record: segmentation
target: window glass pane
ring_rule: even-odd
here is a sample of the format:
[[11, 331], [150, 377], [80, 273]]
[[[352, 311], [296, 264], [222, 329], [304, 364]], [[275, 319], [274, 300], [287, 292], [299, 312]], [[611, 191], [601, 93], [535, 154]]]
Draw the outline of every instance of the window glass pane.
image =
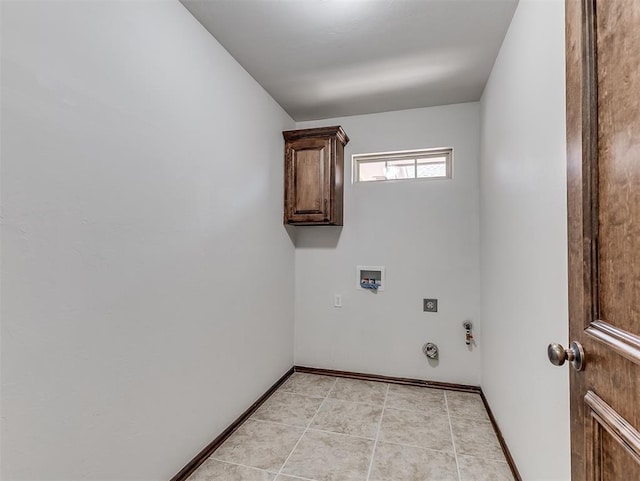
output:
[[400, 160], [396, 161], [387, 161], [386, 174], [387, 179], [406, 179], [415, 178], [415, 160]]
[[446, 157], [437, 157], [439, 158], [418, 159], [417, 172], [417, 178], [446, 177], [447, 174], [446, 169]]
[[359, 171], [358, 180], [361, 181], [367, 182], [371, 181], [386, 180], [385, 170], [385, 162], [383, 161], [381, 162], [369, 162], [359, 163]]
[[453, 148], [430, 148], [432, 149], [364, 154], [357, 154], [352, 156], [354, 169], [353, 182], [370, 182], [392, 180], [408, 180], [420, 178], [446, 179], [451, 177], [452, 160]]

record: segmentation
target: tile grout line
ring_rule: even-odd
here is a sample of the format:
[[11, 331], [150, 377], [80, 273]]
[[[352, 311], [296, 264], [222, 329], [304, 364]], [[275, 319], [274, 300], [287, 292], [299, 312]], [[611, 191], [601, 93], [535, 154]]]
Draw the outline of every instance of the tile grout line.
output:
[[375, 440], [372, 438], [368, 438], [363, 436], [359, 436], [355, 435], [332, 431], [325, 430], [321, 429], [317, 429], [309, 427], [308, 430], [310, 431], [323, 433], [328, 434], [359, 439], [370, 441]]
[[382, 420], [384, 415], [384, 413], [386, 406], [388, 395], [390, 388], [390, 384], [387, 384], [387, 387], [384, 400], [377, 431], [372, 451], [371, 459], [369, 467], [367, 474], [366, 481], [369, 481], [371, 474], [374, 462], [375, 454], [376, 450], [381, 429]]
[[[390, 406], [387, 408], [399, 411], [418, 413], [426, 413], [445, 416], [448, 414], [442, 414], [442, 413], [426, 411], [423, 409], [413, 409], [405, 407]], [[329, 398], [333, 401], [375, 407], [382, 407], [378, 404], [369, 402], [358, 401], [336, 398]], [[323, 397], [303, 394], [291, 391], [281, 391], [285, 394], [293, 394], [305, 397], [317, 399], [321, 399]], [[490, 423], [491, 421], [487, 419], [481, 419], [471, 416], [456, 416], [456, 417]], [[378, 382], [377, 380], [372, 382]]]
[[[321, 433], [334, 434], [340, 436], [352, 437], [354, 438], [372, 441], [374, 438], [350, 434], [343, 433], [334, 431], [329, 431], [324, 429], [320, 429], [308, 427], [308, 431], [321, 432]], [[256, 419], [252, 420], [261, 423], [273, 424], [286, 427], [300, 428], [304, 428], [304, 426], [295, 425], [272, 421]], [[334, 400], [330, 398], [329, 400]]]
[[447, 411], [452, 442], [455, 461], [458, 480], [462, 481], [461, 478], [457, 452], [455, 440], [453, 432], [452, 425], [451, 416], [448, 404], [448, 397], [445, 391], [445, 403]]
[[287, 457], [277, 473], [276, 472], [276, 477], [282, 474], [283, 470], [293, 453], [309, 429], [315, 418], [326, 401], [328, 399], [329, 395], [335, 386], [338, 380], [336, 377], [331, 387], [317, 409], [313, 416], [310, 420], [300, 437]]
[[[249, 469], [254, 471], [258, 471], [262, 473], [266, 473], [270, 475], [274, 475], [276, 478], [279, 474], [277, 472], [273, 471], [266, 470], [243, 464], [225, 460], [220, 459], [211, 457], [209, 458], [221, 463], [244, 468]], [[293, 478], [298, 478], [307, 481], [317, 481], [313, 479], [297, 476]], [[284, 475], [287, 476], [289, 475]]]
[[[334, 401], [336, 401], [356, 404], [376, 407], [380, 407], [380, 404], [372, 403], [373, 402], [355, 401], [346, 399], [334, 398], [330, 398]], [[322, 396], [315, 396], [303, 394], [291, 391], [282, 391], [283, 393], [288, 394], [294, 394], [306, 397], [318, 398], [322, 398]], [[410, 410], [405, 408], [397, 408], [404, 410]]]
[[[219, 459], [212, 456], [211, 459], [220, 463], [244, 468], [275, 476], [276, 478], [279, 474], [277, 472], [273, 471], [266, 470], [252, 466], [247, 465], [226, 460]], [[298, 478], [304, 481], [317, 481], [313, 479], [297, 476], [293, 478]]]
[[[425, 451], [451, 454], [454, 452], [445, 450], [425, 447], [420, 445], [404, 443], [386, 440], [385, 443], [393, 445], [409, 447], [419, 449]], [[371, 438], [350, 434], [343, 433], [335, 431], [331, 431], [308, 427], [308, 431], [318, 432], [322, 433], [371, 441], [375, 441], [375, 437]], [[252, 421], [269, 424], [273, 424], [286, 427], [303, 428], [303, 426], [288, 424], [272, 421], [256, 419], [252, 419]], [[487, 458], [475, 455], [464, 455], [466, 456], [475, 457], [481, 459], [494, 460], [491, 458]], [[506, 462], [499, 460], [495, 460], [495, 461]], [[333, 398], [327, 399], [333, 401]], [[391, 408], [387, 408], [389, 411]], [[446, 415], [442, 415], [444, 418]]]
[[[331, 396], [340, 378], [336, 377], [324, 397], [320, 395], [309, 395], [292, 391], [281, 391], [287, 395], [296, 395], [322, 401], [308, 423], [304, 426], [290, 424], [254, 418], [253, 414], [247, 421], [278, 425], [303, 429], [302, 433], [278, 471], [267, 470], [218, 458], [213, 454], [208, 458], [225, 464], [234, 465], [269, 474], [274, 476], [273, 481], [279, 476], [290, 476], [306, 481], [318, 481], [311, 478], [284, 474], [284, 469], [306, 433], [315, 431], [340, 436], [356, 438], [370, 441], [374, 441], [369, 467], [365, 481], [369, 481], [372, 475], [377, 445], [380, 441], [381, 427], [385, 412], [395, 409], [399, 411], [408, 411], [425, 414], [425, 411], [391, 406], [392, 402], [389, 398], [391, 383], [386, 383], [386, 388], [379, 420], [377, 427], [375, 438], [371, 438], [321, 429], [316, 429], [311, 427], [322, 408], [327, 402], [332, 400]], [[452, 414], [450, 409], [447, 391], [441, 389], [445, 402], [445, 411], [450, 429], [454, 459], [456, 465], [457, 481], [462, 481], [460, 465], [453, 430], [453, 419], [470, 420], [482, 424], [491, 422], [468, 415], [466, 412], [459, 416]], [[485, 460], [508, 465], [503, 455], [498, 459], [475, 455], [464, 455], [463, 457], [468, 456], [472, 458]], [[393, 442], [389, 443], [395, 445], [413, 447], [425, 451], [449, 453], [446, 451], [408, 444]], [[342, 399], [335, 399], [336, 401], [361, 405], [367, 405], [372, 407], [381, 406], [376, 404]]]

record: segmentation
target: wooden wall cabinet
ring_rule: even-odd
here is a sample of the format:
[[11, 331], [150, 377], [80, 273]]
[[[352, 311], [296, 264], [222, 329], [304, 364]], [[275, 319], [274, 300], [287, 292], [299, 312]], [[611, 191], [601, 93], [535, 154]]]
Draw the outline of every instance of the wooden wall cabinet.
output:
[[341, 126], [316, 128], [287, 131], [283, 132], [285, 143], [285, 175], [284, 224], [297, 225], [343, 225], [344, 146], [350, 141]]

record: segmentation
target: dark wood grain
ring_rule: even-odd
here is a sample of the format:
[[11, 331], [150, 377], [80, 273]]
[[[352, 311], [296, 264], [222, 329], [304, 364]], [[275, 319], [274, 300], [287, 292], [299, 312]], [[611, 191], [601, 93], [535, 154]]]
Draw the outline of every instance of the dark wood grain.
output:
[[[585, 223], [584, 210], [590, 208], [588, 172], [590, 168], [584, 168], [583, 161], [588, 155], [583, 155], [585, 150], [592, 147], [583, 140], [583, 106], [588, 104], [583, 86], [584, 71], [583, 62], [584, 51], [583, 0], [567, 0], [565, 6], [566, 97], [567, 161], [568, 260], [569, 338], [584, 344], [584, 330], [593, 318], [592, 305], [591, 237], [585, 237], [584, 233], [591, 230], [590, 217]], [[586, 389], [584, 374], [570, 369], [570, 399], [571, 465], [572, 481], [585, 480], [585, 406], [582, 400]]]
[[204, 448], [169, 481], [184, 481], [201, 465], [211, 456], [216, 449], [220, 446], [279, 388], [293, 373], [295, 369], [291, 368], [258, 399], [220, 434]]
[[[640, 333], [640, 99], [640, 2], [633, 0], [585, 0], [585, 30], [592, 29], [593, 33], [589, 39], [592, 52], [593, 80], [597, 87], [592, 88], [591, 111], [596, 117], [596, 124], [588, 134], [597, 139], [597, 149], [590, 162], [598, 177], [597, 192], [592, 201], [597, 231], [596, 271], [598, 276], [591, 289], [597, 292], [597, 309], [586, 330], [588, 341], [585, 346], [589, 368], [585, 372], [587, 386], [606, 404], [615, 418], [622, 419], [636, 430], [640, 425], [640, 367], [637, 362], [637, 340]], [[588, 447], [588, 459], [597, 458], [603, 467], [601, 473], [587, 471], [586, 475], [606, 479], [640, 479], [640, 465], [605, 426], [601, 444]], [[593, 406], [587, 403], [589, 415], [607, 422], [607, 418], [595, 412]]]
[[640, 333], [640, 268], [637, 263], [640, 250], [640, 28], [640, 3], [636, 0], [598, 0], [595, 8], [597, 63], [597, 103], [598, 121], [597, 125], [599, 193], [598, 219], [599, 313], [599, 318], [629, 332]]
[[343, 225], [344, 157], [344, 146], [349, 140], [341, 126], [304, 129], [283, 132], [285, 143], [285, 158], [284, 163], [285, 179], [283, 220], [285, 225]]
[[299, 129], [287, 131], [284, 131], [283, 134], [285, 141], [303, 139], [301, 138], [320, 137], [330, 137], [335, 136], [339, 141], [345, 145], [349, 142], [349, 138], [341, 126], [330, 126], [326, 127], [322, 127], [306, 129]]
[[289, 223], [310, 223], [314, 222], [323, 223], [329, 220], [331, 215], [329, 202], [331, 186], [331, 140], [327, 138], [303, 138], [286, 142], [285, 169], [289, 174], [286, 181], [288, 197], [286, 205], [285, 216], [289, 219]]
[[590, 410], [591, 422], [589, 427], [591, 444], [590, 448], [591, 452], [587, 457], [588, 463], [586, 471], [591, 475], [590, 481], [603, 481], [607, 479], [640, 479], [640, 432], [631, 425], [593, 391], [588, 391], [585, 397], [585, 403]]
[[593, 321], [584, 332], [592, 338], [604, 344], [609, 348], [634, 363], [640, 365], [640, 336], [628, 332], [615, 326], [610, 325], [602, 321]]
[[[629, 453], [639, 464], [640, 462], [640, 432], [636, 429], [623, 418], [610, 406], [596, 394], [592, 391], [588, 391], [585, 397], [585, 402], [592, 411], [591, 415], [596, 420], [600, 427], [606, 429]], [[602, 451], [596, 448], [596, 452]]]
[[585, 369], [581, 372], [571, 371], [571, 430], [572, 480], [594, 480], [640, 479], [640, 463], [632, 446], [640, 421], [640, 305], [640, 100], [640, 2], [633, 0], [568, 0], [566, 4], [567, 112], [567, 156], [570, 338], [582, 342], [586, 355]]

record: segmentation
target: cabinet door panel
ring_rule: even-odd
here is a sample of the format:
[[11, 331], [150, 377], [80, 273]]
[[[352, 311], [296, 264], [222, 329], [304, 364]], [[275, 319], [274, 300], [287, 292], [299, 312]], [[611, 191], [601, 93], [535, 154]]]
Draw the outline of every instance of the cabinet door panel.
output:
[[326, 164], [325, 157], [325, 147], [318, 149], [308, 149], [298, 150], [294, 152], [294, 159], [296, 202], [295, 200], [296, 213], [323, 213], [324, 201], [324, 192], [325, 168]]
[[287, 203], [287, 213], [290, 221], [299, 222], [315, 222], [328, 220], [330, 212], [330, 189], [331, 185], [330, 144], [330, 139], [303, 139], [290, 142], [287, 148], [287, 162], [292, 164], [293, 169], [286, 169], [292, 174], [288, 176]]

